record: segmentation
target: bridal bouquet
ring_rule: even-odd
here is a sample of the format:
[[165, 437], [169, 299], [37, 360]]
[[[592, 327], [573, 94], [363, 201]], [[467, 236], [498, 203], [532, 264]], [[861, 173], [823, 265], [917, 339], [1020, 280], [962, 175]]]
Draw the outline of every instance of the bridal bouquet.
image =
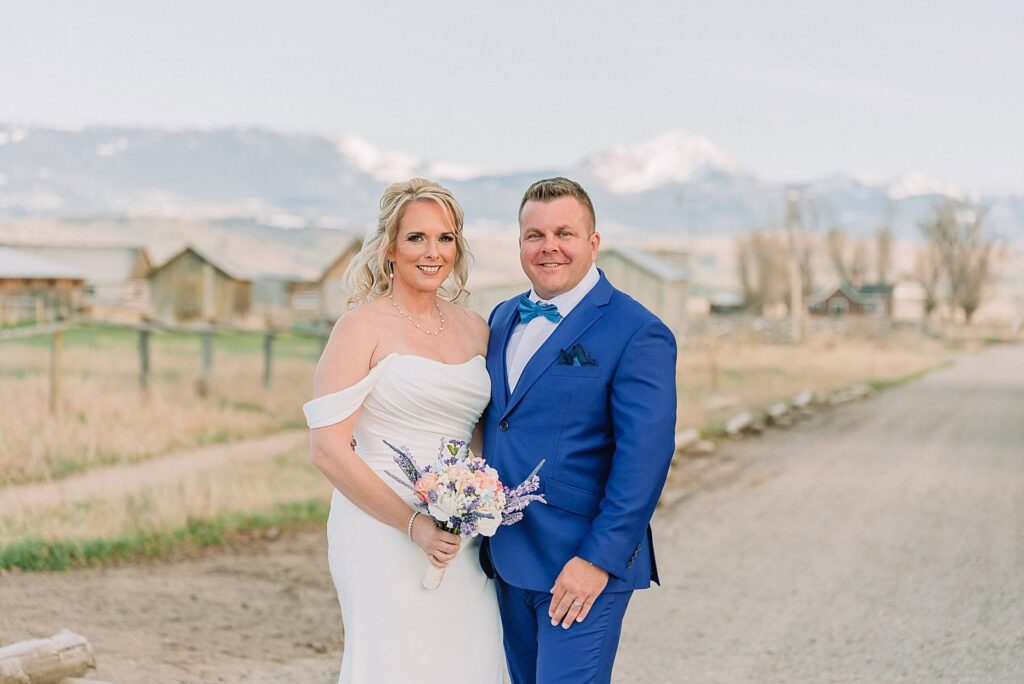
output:
[[[492, 536], [500, 525], [511, 525], [522, 519], [524, 509], [534, 501], [544, 501], [543, 496], [535, 493], [540, 483], [537, 473], [543, 464], [543, 460], [518, 487], [510, 488], [500, 482], [497, 471], [479, 457], [470, 458], [467, 443], [463, 441], [443, 438], [435, 461], [419, 469], [408, 450], [385, 442], [395, 453], [395, 460], [408, 482], [390, 473], [391, 477], [413, 491], [419, 500], [419, 505], [440, 529], [461, 536], [463, 542], [477, 535]], [[428, 589], [437, 589], [445, 570], [429, 564], [422, 585]]]

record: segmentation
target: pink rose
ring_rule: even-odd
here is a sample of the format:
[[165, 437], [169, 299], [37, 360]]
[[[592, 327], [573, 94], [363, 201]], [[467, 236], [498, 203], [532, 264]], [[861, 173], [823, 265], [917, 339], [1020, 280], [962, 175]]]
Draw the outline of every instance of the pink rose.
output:
[[426, 504], [429, 500], [429, 492], [434, 490], [438, 487], [439, 476], [435, 473], [427, 473], [419, 478], [414, 485], [414, 491], [418, 498]]

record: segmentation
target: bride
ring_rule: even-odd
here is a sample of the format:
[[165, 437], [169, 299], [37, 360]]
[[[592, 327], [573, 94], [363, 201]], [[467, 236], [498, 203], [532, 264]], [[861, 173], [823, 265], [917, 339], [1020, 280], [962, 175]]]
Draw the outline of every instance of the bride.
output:
[[[490, 397], [490, 383], [484, 361], [489, 328], [480, 316], [439, 296], [438, 290], [450, 275], [458, 295], [468, 274], [467, 247], [462, 233], [463, 211], [448, 189], [419, 178], [389, 186], [381, 199], [377, 233], [365, 245], [349, 269], [355, 288], [351, 302], [359, 305], [339, 318], [315, 371], [314, 398], [303, 407], [311, 432], [311, 460], [335, 486], [327, 525], [329, 565], [342, 610], [346, 642], [339, 682], [370, 683], [411, 681], [477, 684], [502, 682], [504, 669], [500, 623], [493, 586], [480, 569], [475, 544], [459, 552], [459, 537], [439, 530], [427, 516], [413, 511], [414, 495], [386, 473], [402, 476], [385, 441], [407, 448], [421, 465], [434, 459], [443, 438], [468, 440]], [[427, 562], [447, 570], [439, 589], [430, 592], [420, 585]]]

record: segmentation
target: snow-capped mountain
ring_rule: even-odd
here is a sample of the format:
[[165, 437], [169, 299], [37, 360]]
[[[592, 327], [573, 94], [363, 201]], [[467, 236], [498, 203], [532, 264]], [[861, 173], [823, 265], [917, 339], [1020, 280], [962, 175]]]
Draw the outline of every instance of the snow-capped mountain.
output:
[[[368, 141], [352, 136], [336, 139], [309, 133], [286, 133], [250, 128], [166, 130], [122, 127], [38, 128], [0, 124], [0, 220], [32, 216], [64, 217], [90, 215], [165, 216], [208, 219], [247, 218], [281, 228], [328, 226], [359, 230], [374, 224], [378, 198], [386, 183], [416, 175], [441, 179], [463, 203], [470, 224], [513, 226], [521, 194], [532, 180], [562, 174], [578, 179], [593, 196], [602, 230], [662, 233], [727, 234], [781, 226], [785, 193], [794, 187], [813, 199], [823, 229], [838, 225], [851, 232], [867, 233], [889, 221], [898, 236], [917, 237], [919, 223], [943, 197], [964, 198], [962, 190], [916, 173], [886, 183], [862, 174], [840, 174], [798, 182], [764, 179], [747, 170], [706, 139], [677, 130], [634, 145], [617, 145], [590, 155], [575, 166], [499, 173], [476, 167], [424, 160], [406, 152], [381, 150]], [[1024, 237], [1024, 195], [971, 198], [986, 204], [994, 227], [1009, 237]]]
[[968, 196], [963, 190], [953, 185], [928, 176], [923, 173], [914, 171], [889, 182], [888, 196], [896, 200], [914, 197], [931, 196], [945, 196], [957, 199], [964, 199]]
[[635, 145], [617, 145], [606, 151], [595, 154], [585, 161], [581, 168], [601, 181], [606, 189], [617, 194], [634, 194], [656, 189], [669, 184], [689, 184], [713, 174], [737, 175], [741, 173], [739, 165], [706, 138], [681, 131], [672, 131]]
[[486, 167], [448, 162], [426, 162], [411, 154], [399, 151], [384, 151], [358, 136], [348, 135], [339, 139], [338, 148], [355, 166], [377, 180], [388, 183], [417, 176], [428, 178], [454, 180], [465, 180], [481, 176], [489, 172]]

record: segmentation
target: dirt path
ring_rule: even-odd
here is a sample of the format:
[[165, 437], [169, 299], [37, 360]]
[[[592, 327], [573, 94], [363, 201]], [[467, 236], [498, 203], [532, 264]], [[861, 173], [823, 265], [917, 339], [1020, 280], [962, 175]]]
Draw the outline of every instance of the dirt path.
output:
[[97, 468], [79, 475], [54, 481], [20, 485], [0, 489], [0, 516], [23, 506], [41, 507], [124, 494], [164, 482], [212, 465], [262, 458], [294, 450], [307, 442], [309, 432], [304, 429], [285, 431], [261, 438], [227, 444], [209, 446], [137, 463]]
[[[655, 528], [664, 587], [636, 594], [628, 617], [615, 675], [615, 682], [769, 682], [1024, 681], [1024, 348], [997, 348], [913, 384], [817, 417], [788, 431], [727, 445], [714, 459], [684, 462], [673, 472], [673, 503], [658, 512]], [[10, 574], [0, 577], [0, 642], [43, 635], [65, 627], [84, 633], [95, 645], [100, 668], [95, 676], [117, 682], [334, 682], [340, 655], [340, 616], [326, 567], [323, 533], [315, 530], [195, 559], [162, 564], [54, 574]]]
[[685, 499], [660, 515], [656, 535], [664, 588], [636, 594], [628, 618], [615, 680], [625, 682], [1024, 682], [1024, 347], [1004, 347], [962, 359], [958, 365], [872, 399], [820, 417], [811, 424], [728, 447], [723, 455], [734, 476]]

